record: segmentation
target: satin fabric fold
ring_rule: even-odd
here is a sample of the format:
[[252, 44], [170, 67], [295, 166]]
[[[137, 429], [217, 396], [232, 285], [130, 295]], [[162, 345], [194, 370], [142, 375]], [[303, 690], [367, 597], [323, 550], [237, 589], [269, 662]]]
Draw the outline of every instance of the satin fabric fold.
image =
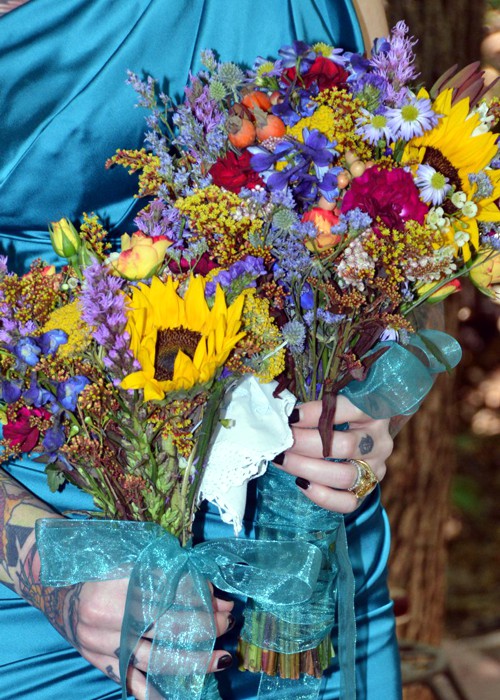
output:
[[[117, 147], [141, 147], [146, 112], [135, 108], [135, 94], [125, 83], [127, 69], [156, 76], [175, 95], [181, 95], [190, 70], [196, 70], [199, 50], [213, 47], [222, 60], [242, 60], [249, 64], [258, 55], [276, 55], [278, 47], [295, 39], [331, 42], [362, 51], [361, 35], [350, 0], [126, 0], [64, 0], [32, 0], [0, 19], [0, 61], [3, 113], [0, 128], [1, 155], [0, 160], [0, 254], [9, 254], [9, 264], [22, 273], [33, 258], [42, 257], [56, 263], [47, 232], [47, 223], [64, 215], [76, 220], [85, 211], [99, 213], [114, 234], [133, 231], [135, 179], [120, 169], [104, 170], [104, 163]], [[73, 697], [88, 700], [118, 700], [122, 693], [114, 683], [86, 662], [47, 622], [43, 615], [4, 587], [0, 593], [0, 625], [6, 644], [0, 644], [0, 674], [2, 678], [2, 700], [51, 700], [55, 697]], [[389, 547], [389, 531], [376, 491], [346, 523], [349, 551], [356, 579], [356, 606], [358, 622], [357, 683], [361, 698], [396, 700], [399, 696], [397, 652], [385, 570]], [[91, 499], [71, 485], [56, 493], [49, 492], [43, 466], [26, 458], [3, 466], [29, 489], [59, 511], [93, 510]], [[257, 695], [258, 677], [232, 669], [216, 675], [223, 699], [252, 700]], [[201, 510], [196, 523], [198, 538], [233, 537], [232, 527], [222, 524], [214, 507]], [[322, 686], [321, 700], [338, 698], [338, 670], [335, 658]], [[243, 537], [253, 537], [253, 501], [248, 506]], [[234, 653], [237, 630], [223, 637], [220, 644]], [[239, 603], [235, 617], [242, 615]]]

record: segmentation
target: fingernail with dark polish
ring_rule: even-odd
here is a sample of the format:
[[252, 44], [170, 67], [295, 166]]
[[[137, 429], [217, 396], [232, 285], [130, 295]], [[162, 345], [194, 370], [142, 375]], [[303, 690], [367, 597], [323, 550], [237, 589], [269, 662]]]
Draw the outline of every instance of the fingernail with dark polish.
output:
[[230, 613], [228, 616], [228, 621], [227, 625], [226, 632], [228, 632], [233, 629], [234, 626], [236, 621], [233, 615]]
[[294, 424], [300, 421], [300, 412], [298, 408], [294, 408], [291, 413], [288, 419], [288, 421], [290, 425]]
[[232, 656], [228, 654], [226, 654], [219, 658], [217, 662], [217, 670], [223, 670], [229, 668], [232, 664]]
[[275, 456], [272, 461], [276, 464], [279, 465], [283, 465], [285, 454], [286, 453], [282, 452]]
[[310, 485], [310, 482], [304, 478], [298, 477], [295, 481], [296, 485], [300, 488], [304, 490], [308, 489]]

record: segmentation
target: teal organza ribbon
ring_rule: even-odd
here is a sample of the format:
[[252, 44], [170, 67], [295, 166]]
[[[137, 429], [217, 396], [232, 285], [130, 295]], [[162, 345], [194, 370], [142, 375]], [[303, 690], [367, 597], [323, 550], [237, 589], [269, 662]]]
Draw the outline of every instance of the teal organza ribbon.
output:
[[[37, 544], [41, 561], [41, 583], [47, 586], [67, 586], [86, 581], [114, 579], [130, 576], [120, 644], [120, 675], [124, 680], [134, 651], [142, 635], [154, 625], [154, 634], [147, 675], [149, 697], [163, 697], [172, 700], [191, 700], [217, 698], [218, 694], [213, 677], [204, 689], [205, 676], [213, 649], [216, 635], [209, 581], [224, 591], [253, 598], [262, 605], [284, 611], [290, 606], [302, 605], [310, 598], [315, 587], [321, 565], [321, 551], [305, 542], [218, 540], [182, 548], [176, 538], [154, 523], [118, 521], [81, 521], [53, 519], [41, 519], [36, 524]], [[122, 697], [127, 697], [124, 681]]]
[[418, 409], [432, 386], [437, 374], [453, 368], [459, 363], [462, 354], [460, 344], [451, 336], [441, 331], [424, 330], [410, 336], [408, 344], [403, 346], [395, 342], [383, 342], [376, 344], [374, 351], [385, 346], [389, 349], [372, 365], [366, 379], [358, 382], [353, 381], [339, 392], [344, 395], [355, 405], [373, 418], [387, 418], [398, 415], [411, 415]]
[[[355, 700], [355, 649], [354, 578], [348, 554], [343, 515], [322, 509], [307, 498], [296, 486], [294, 477], [270, 464], [267, 471], [257, 482], [257, 501], [255, 521], [257, 538], [284, 540], [314, 544], [321, 551], [321, 565], [316, 586], [309, 600], [280, 612], [275, 605], [263, 604], [255, 598], [247, 603], [244, 626], [241, 635], [242, 639], [261, 648], [285, 654], [294, 654], [316, 648], [325, 638], [329, 639], [338, 613], [338, 637], [337, 648], [341, 673], [341, 696], [343, 700]], [[258, 698], [273, 700], [291, 697], [302, 700], [314, 700], [320, 693], [321, 679], [303, 672], [296, 680], [262, 674]]]

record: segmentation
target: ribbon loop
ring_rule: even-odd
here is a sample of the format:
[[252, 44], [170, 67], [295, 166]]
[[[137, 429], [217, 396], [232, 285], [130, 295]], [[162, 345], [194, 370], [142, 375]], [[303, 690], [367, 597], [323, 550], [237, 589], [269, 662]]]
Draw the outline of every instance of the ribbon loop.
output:
[[[226, 592], [252, 597], [264, 604], [276, 606], [276, 615], [285, 617], [289, 605], [298, 605], [311, 597], [320, 570], [322, 554], [318, 548], [305, 542], [218, 540], [182, 548], [176, 538], [154, 523], [122, 521], [84, 521], [45, 519], [36, 523], [37, 542], [42, 566], [41, 577], [43, 585], [65, 586], [91, 580], [130, 578], [121, 633], [120, 656], [120, 676], [124, 679], [136, 647], [144, 633], [152, 628], [153, 638], [148, 670], [148, 698], [168, 698], [172, 700], [197, 700], [202, 697], [217, 697], [212, 682], [204, 687], [205, 676], [214, 647], [216, 631], [209, 580]], [[121, 694], [125, 700], [127, 695], [124, 681]]]

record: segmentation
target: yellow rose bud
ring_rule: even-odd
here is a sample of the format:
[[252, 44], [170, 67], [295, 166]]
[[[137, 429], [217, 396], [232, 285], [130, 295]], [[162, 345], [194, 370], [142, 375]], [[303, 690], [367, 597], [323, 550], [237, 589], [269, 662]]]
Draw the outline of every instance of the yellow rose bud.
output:
[[75, 257], [81, 246], [81, 239], [76, 229], [68, 219], [63, 218], [56, 222], [53, 222], [49, 227], [50, 236], [53, 249], [59, 257], [70, 259]]
[[124, 234], [121, 238], [122, 252], [117, 256], [110, 257], [109, 262], [115, 271], [121, 276], [129, 280], [138, 280], [150, 278], [158, 271], [164, 261], [166, 250], [173, 243], [166, 236], [150, 237], [140, 232], [136, 232], [131, 236]]
[[492, 255], [490, 251], [480, 253], [471, 267], [469, 273], [470, 278], [474, 285], [484, 294], [496, 300], [500, 300], [500, 253], [494, 252]]
[[[460, 291], [461, 287], [460, 281], [456, 279], [447, 282], [438, 287], [433, 293], [426, 298], [426, 301], [430, 303], [438, 303], [442, 301], [447, 297], [456, 292]], [[429, 292], [432, 289], [436, 287], [436, 283], [428, 283], [420, 286], [417, 291], [419, 296], [423, 296]]]

